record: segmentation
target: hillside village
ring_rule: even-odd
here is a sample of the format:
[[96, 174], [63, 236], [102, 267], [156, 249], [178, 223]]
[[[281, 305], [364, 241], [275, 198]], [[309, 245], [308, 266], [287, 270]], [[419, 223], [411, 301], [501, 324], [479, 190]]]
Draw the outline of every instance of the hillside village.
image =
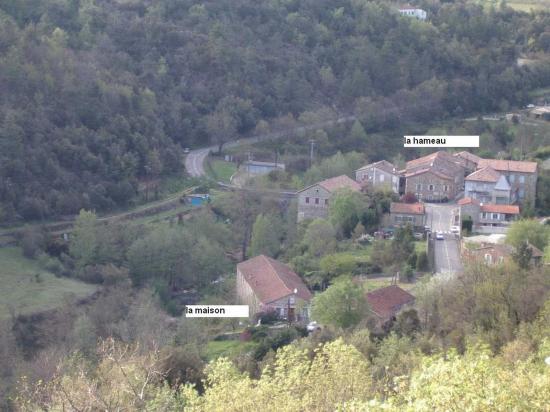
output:
[[[509, 261], [515, 253], [515, 248], [504, 244], [505, 235], [511, 224], [519, 218], [522, 208], [534, 205], [537, 181], [537, 162], [485, 159], [465, 151], [454, 153], [439, 151], [407, 162], [406, 167], [400, 171], [386, 159], [363, 166], [355, 171], [355, 180], [345, 175], [329, 178], [311, 185], [297, 192], [297, 223], [314, 219], [328, 219], [331, 200], [335, 194], [347, 191], [359, 193], [386, 190], [408, 202], [392, 201], [388, 212], [383, 218], [384, 229], [373, 234], [391, 238], [396, 230], [408, 227], [418, 239], [426, 239], [428, 245], [437, 250], [433, 239], [449, 243], [448, 248], [456, 248], [458, 259], [462, 261], [478, 261], [493, 265]], [[283, 263], [261, 255], [250, 259], [237, 265], [237, 296], [239, 302], [249, 304], [255, 317], [271, 312], [281, 319], [303, 322], [310, 320], [309, 304], [312, 295], [296, 273]], [[376, 304], [390, 305], [382, 319], [387, 323], [414, 301], [410, 294], [395, 284], [367, 294], [366, 299], [373, 305], [373, 293], [377, 294]], [[449, 220], [435, 230], [426, 215], [430, 205], [451, 205], [452, 209]], [[529, 243], [530, 262], [536, 265], [541, 263], [542, 251]], [[462, 265], [447, 269], [451, 272], [459, 272]]]
[[411, 411], [550, 411], [550, 0], [413, 0], [407, 1], [359, 0], [0, 0], [0, 371], [0, 411], [244, 412], [257, 410], [294, 412]]

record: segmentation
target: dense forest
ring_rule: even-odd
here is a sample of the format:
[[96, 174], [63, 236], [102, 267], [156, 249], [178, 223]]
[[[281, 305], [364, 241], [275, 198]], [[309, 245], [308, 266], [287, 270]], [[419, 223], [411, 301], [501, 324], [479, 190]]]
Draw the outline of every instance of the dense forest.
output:
[[356, 113], [367, 131], [395, 128], [406, 124], [507, 108], [526, 103], [528, 90], [550, 85], [550, 64], [517, 67], [516, 60], [521, 53], [548, 52], [549, 15], [520, 13], [504, 6], [488, 9], [466, 2], [419, 1], [430, 17], [426, 23], [401, 17], [388, 2], [349, 0], [306, 0], [280, 1], [222, 0], [197, 2], [193, 0], [50, 0], [0, 1], [0, 222], [38, 219], [76, 213], [82, 208], [104, 211], [132, 203], [141, 181], [182, 172], [181, 148], [217, 144], [267, 128], [283, 128], [306, 112], [320, 113], [324, 117]]

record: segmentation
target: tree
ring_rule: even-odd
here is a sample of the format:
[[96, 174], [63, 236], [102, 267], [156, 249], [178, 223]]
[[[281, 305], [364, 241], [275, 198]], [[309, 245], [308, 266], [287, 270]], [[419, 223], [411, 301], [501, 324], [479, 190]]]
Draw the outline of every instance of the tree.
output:
[[527, 242], [542, 250], [545, 248], [548, 243], [550, 234], [550, 226], [540, 224], [536, 219], [523, 219], [515, 222], [510, 226], [506, 236], [506, 242], [517, 248], [521, 246], [522, 243]]
[[362, 123], [357, 120], [355, 120], [351, 129], [350, 134], [351, 141], [355, 144], [362, 144], [366, 142], [367, 140], [367, 135], [364, 129]]
[[335, 229], [329, 221], [322, 219], [314, 219], [308, 226], [304, 236], [303, 243], [307, 248], [310, 254], [315, 257], [319, 258], [327, 254], [335, 251], [337, 246]]
[[348, 237], [361, 219], [363, 214], [367, 208], [367, 205], [364, 196], [360, 193], [352, 191], [348, 189], [343, 189], [338, 191], [331, 197], [329, 207], [329, 216], [332, 223], [339, 231], [343, 236]]
[[532, 249], [527, 241], [520, 244], [512, 254], [512, 258], [520, 268], [525, 269], [529, 269], [531, 259], [533, 254]]
[[227, 109], [220, 109], [207, 116], [206, 121], [206, 127], [212, 142], [218, 145], [218, 152], [221, 153], [224, 144], [229, 141], [235, 138], [237, 130], [237, 121]]
[[347, 328], [357, 325], [368, 313], [368, 305], [366, 301], [362, 287], [352, 282], [350, 278], [345, 278], [339, 280], [327, 288], [327, 290], [315, 296], [312, 301], [312, 318], [323, 324], [330, 325], [338, 327]]
[[87, 265], [94, 263], [96, 256], [96, 249], [98, 244], [97, 239], [97, 218], [95, 212], [89, 211], [81, 210], [78, 217], [75, 221], [73, 231], [71, 235], [71, 240], [69, 248], [70, 254], [74, 257], [79, 268], [82, 268]]
[[262, 254], [272, 257], [275, 257], [278, 253], [280, 249], [280, 232], [281, 222], [279, 222], [274, 217], [269, 215], [259, 214], [254, 223], [252, 230], [252, 234], [250, 252], [252, 256], [256, 256]]

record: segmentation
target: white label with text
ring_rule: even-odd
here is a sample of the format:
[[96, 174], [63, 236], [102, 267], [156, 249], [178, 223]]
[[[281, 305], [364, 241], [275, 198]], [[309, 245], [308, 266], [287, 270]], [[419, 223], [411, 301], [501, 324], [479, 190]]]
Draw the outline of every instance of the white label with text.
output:
[[404, 136], [404, 147], [479, 147], [479, 136], [447, 136]]
[[203, 317], [238, 318], [242, 318], [249, 317], [249, 305], [185, 305], [185, 317]]

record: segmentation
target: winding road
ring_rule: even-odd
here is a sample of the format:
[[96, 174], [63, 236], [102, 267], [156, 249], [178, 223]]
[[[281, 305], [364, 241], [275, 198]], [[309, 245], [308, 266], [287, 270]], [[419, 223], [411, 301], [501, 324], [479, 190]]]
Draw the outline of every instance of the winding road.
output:
[[[226, 147], [235, 147], [244, 144], [256, 143], [265, 140], [277, 139], [293, 133], [303, 132], [316, 129], [354, 121], [357, 118], [354, 116], [345, 116], [337, 119], [314, 124], [306, 126], [301, 126], [287, 131], [267, 133], [262, 135], [239, 139], [229, 142], [224, 145]], [[193, 150], [188, 153], [185, 159], [185, 167], [190, 176], [195, 177], [204, 176], [206, 173], [204, 169], [204, 162], [211, 151], [217, 150], [217, 146], [212, 146]]]

